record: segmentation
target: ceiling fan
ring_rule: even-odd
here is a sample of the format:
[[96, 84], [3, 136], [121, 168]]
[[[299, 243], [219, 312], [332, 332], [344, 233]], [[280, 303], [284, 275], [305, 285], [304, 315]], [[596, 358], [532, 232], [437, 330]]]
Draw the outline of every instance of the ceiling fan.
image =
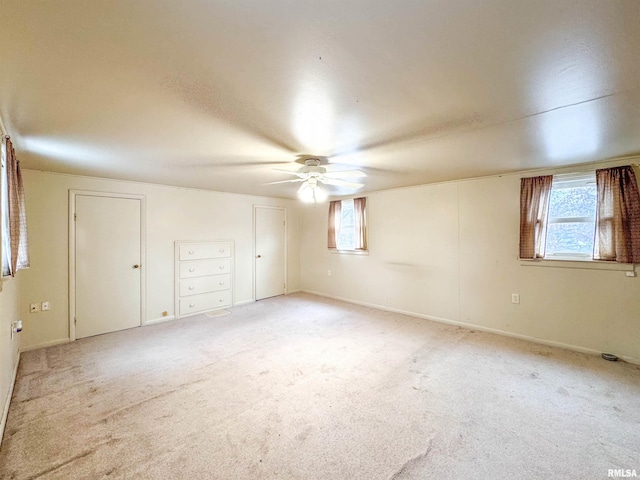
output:
[[278, 169], [273, 170], [283, 172], [299, 177], [295, 179], [271, 182], [267, 184], [274, 184], [303, 182], [297, 194], [301, 200], [310, 203], [321, 202], [327, 200], [327, 195], [325, 191], [320, 188], [319, 183], [353, 189], [361, 188], [365, 184], [342, 180], [345, 178], [359, 178], [366, 177], [365, 173], [359, 170], [351, 170], [329, 171], [321, 165], [320, 159], [316, 158], [309, 158], [304, 160], [304, 166], [297, 171], [293, 171]]

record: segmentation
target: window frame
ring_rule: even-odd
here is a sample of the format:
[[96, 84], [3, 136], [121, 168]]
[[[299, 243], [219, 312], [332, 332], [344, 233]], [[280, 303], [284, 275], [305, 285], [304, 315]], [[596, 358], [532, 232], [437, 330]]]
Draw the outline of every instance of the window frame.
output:
[[[593, 171], [579, 172], [554, 175], [551, 193], [552, 194], [554, 189], [561, 189], [578, 188], [596, 184], [595, 170]], [[594, 223], [593, 238], [595, 243], [595, 233], [597, 210], [597, 204], [593, 216], [587, 217], [550, 217], [551, 207], [550, 203], [546, 220], [545, 231], [545, 245], [548, 239], [549, 225], [555, 224]], [[560, 261], [597, 262], [593, 257], [593, 253], [589, 254], [575, 253], [569, 252], [549, 253], [545, 252], [543, 260]], [[551, 204], [551, 197], [549, 201]]]

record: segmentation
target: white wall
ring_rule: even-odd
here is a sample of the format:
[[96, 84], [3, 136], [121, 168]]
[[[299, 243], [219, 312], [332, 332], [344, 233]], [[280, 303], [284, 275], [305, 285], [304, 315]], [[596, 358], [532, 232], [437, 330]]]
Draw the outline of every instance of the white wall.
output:
[[[23, 348], [31, 348], [61, 342], [69, 338], [68, 307], [68, 190], [73, 189], [139, 194], [146, 196], [146, 321], [160, 319], [163, 311], [174, 314], [174, 240], [202, 240], [235, 239], [235, 303], [252, 300], [253, 266], [253, 204], [286, 207], [288, 216], [288, 291], [300, 289], [299, 241], [300, 235], [299, 207], [296, 201], [120, 181], [23, 170], [31, 259], [31, 268], [21, 274], [20, 312], [24, 321]], [[49, 300], [51, 311], [29, 314], [29, 304]]]
[[[431, 185], [368, 194], [369, 242], [370, 255], [364, 256], [328, 253], [326, 246], [328, 208], [326, 204], [306, 207], [303, 211], [303, 227], [301, 265], [303, 290], [451, 322], [466, 324], [561, 344], [579, 349], [614, 353], [631, 361], [640, 362], [640, 277], [628, 278], [623, 271], [595, 270], [525, 266], [517, 259], [519, 228], [519, 175], [504, 176]], [[511, 293], [520, 293], [520, 305], [511, 304]]]
[[[0, 293], [0, 416], [0, 423], [7, 413], [6, 408], [8, 405], [8, 397], [11, 391], [14, 371], [18, 360], [18, 354], [20, 338], [21, 334], [14, 335], [13, 341], [11, 338], [11, 326], [12, 322], [19, 319], [18, 312], [19, 290], [19, 281], [24, 272], [18, 272], [16, 277], [1, 283], [2, 290]], [[0, 440], [2, 435], [2, 430], [0, 427]]]
[[[327, 204], [302, 207], [294, 201], [37, 172], [24, 171], [32, 268], [20, 273], [20, 314], [26, 325], [21, 344], [27, 348], [67, 340], [68, 336], [68, 189], [79, 189], [133, 193], [147, 196], [147, 321], [157, 319], [165, 309], [173, 314], [173, 241], [177, 239], [203, 239], [232, 238], [236, 240], [236, 302], [252, 299], [252, 217], [254, 204], [287, 206], [289, 218], [288, 291], [301, 289], [451, 322], [461, 323], [593, 351], [608, 351], [637, 362], [640, 358], [640, 277], [630, 278], [620, 271], [523, 266], [517, 259], [519, 219], [519, 175], [514, 175], [422, 186], [369, 194], [370, 254], [366, 256], [329, 254], [326, 248]], [[29, 303], [50, 300], [51, 311], [28, 314]], [[521, 305], [511, 304], [510, 293], [521, 294]], [[2, 355], [7, 352], [2, 339]]]

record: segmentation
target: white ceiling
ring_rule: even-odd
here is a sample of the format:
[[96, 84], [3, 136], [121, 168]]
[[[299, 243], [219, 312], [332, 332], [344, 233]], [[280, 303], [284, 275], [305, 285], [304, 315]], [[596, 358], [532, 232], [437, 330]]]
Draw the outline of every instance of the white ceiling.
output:
[[[0, 114], [24, 168], [28, 168], [272, 196], [294, 197], [298, 184], [264, 185], [291, 177], [272, 168], [298, 169], [297, 154], [327, 155], [336, 168], [358, 167], [367, 172], [365, 191], [593, 161], [640, 152], [640, 0], [443, 0], [439, 1], [323, 0], [136, 0], [3, 0], [0, 6]], [[332, 194], [348, 193], [334, 188]]]

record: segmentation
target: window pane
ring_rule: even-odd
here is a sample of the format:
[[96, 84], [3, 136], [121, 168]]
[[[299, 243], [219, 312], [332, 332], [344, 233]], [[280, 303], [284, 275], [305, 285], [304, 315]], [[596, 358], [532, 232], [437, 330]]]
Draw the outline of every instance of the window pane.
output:
[[557, 223], [548, 225], [546, 248], [546, 255], [559, 254], [585, 254], [590, 256], [593, 252], [594, 240], [595, 222], [588, 222], [586, 223]]
[[0, 210], [2, 230], [0, 237], [2, 240], [0, 247], [2, 250], [1, 254], [2, 260], [2, 276], [6, 276], [10, 275], [9, 259], [11, 255], [9, 221], [8, 194], [6, 159], [6, 150], [4, 142], [2, 142], [1, 159], [0, 197], [1, 199], [0, 206]]
[[571, 188], [562, 188], [552, 189], [550, 197], [549, 214], [549, 218], [568, 217], [595, 217], [597, 195], [596, 184]]
[[354, 207], [354, 203], [352, 199], [350, 200], [343, 200], [341, 204], [341, 220], [337, 248], [340, 250], [355, 250], [355, 230]]

